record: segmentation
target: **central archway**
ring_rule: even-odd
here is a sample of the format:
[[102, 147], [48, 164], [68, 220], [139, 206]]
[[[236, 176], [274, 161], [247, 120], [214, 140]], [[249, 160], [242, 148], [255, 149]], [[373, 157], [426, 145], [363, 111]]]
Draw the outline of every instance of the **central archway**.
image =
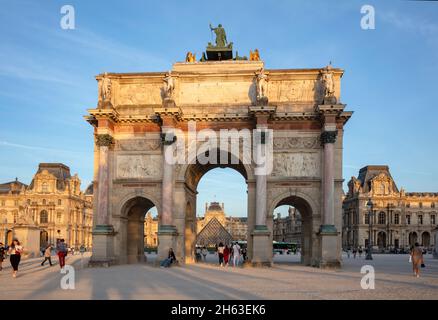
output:
[[247, 185], [247, 220], [248, 226], [247, 237], [247, 246], [248, 258], [251, 259], [252, 246], [251, 235], [255, 221], [255, 211], [253, 207], [255, 196], [255, 180], [253, 176], [251, 166], [243, 164], [241, 160], [236, 156], [229, 152], [218, 149], [214, 149], [207, 152], [216, 152], [217, 158], [219, 163], [219, 159], [226, 160], [221, 163], [214, 164], [210, 163], [202, 164], [197, 160], [193, 163], [185, 166], [183, 171], [179, 177], [180, 188], [184, 188], [185, 201], [184, 232], [184, 261], [187, 263], [193, 263], [195, 260], [196, 235], [199, 230], [196, 230], [196, 218], [198, 186], [201, 179], [207, 172], [217, 168], [228, 168], [237, 171], [244, 179]]

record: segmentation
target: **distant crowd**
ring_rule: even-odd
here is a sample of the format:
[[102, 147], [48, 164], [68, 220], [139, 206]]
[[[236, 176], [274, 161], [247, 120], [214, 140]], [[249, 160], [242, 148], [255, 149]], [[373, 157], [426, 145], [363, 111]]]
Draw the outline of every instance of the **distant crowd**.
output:
[[[224, 244], [221, 242], [215, 245], [214, 249], [214, 253], [217, 257], [218, 261], [218, 265], [222, 267], [226, 267], [232, 265], [236, 267], [243, 264], [247, 259], [247, 251], [246, 247], [242, 247], [236, 242], [230, 244], [230, 245]], [[210, 253], [206, 246], [197, 246], [195, 252], [195, 258], [196, 262], [207, 262], [207, 255]], [[175, 255], [172, 248], [170, 248], [168, 253], [167, 258], [161, 261], [160, 265], [162, 268], [166, 268], [170, 267], [173, 263], [177, 262]]]

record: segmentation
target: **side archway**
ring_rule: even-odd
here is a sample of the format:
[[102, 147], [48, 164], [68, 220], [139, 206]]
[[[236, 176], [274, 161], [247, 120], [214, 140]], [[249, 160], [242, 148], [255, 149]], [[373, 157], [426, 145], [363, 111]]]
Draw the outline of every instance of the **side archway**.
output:
[[136, 196], [125, 202], [121, 209], [119, 232], [121, 235], [120, 262], [135, 263], [145, 261], [144, 246], [144, 222], [146, 213], [156, 205], [149, 199], [141, 196]]
[[318, 238], [314, 229], [315, 222], [314, 220], [316, 209], [315, 202], [306, 194], [299, 192], [292, 193], [288, 192], [280, 195], [273, 199], [272, 203], [271, 203], [269, 212], [272, 216], [275, 209], [283, 205], [295, 207], [300, 213], [302, 221], [301, 228], [301, 242], [300, 240], [301, 263], [305, 265], [316, 265], [318, 261], [318, 253], [316, 248], [318, 248]]

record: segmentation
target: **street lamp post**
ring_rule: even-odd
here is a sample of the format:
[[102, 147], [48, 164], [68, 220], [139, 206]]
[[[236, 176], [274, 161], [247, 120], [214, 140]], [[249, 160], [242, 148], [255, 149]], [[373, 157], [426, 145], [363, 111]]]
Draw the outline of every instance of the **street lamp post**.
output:
[[373, 260], [372, 255], [372, 223], [373, 207], [374, 205], [370, 198], [366, 204], [366, 206], [368, 210], [369, 230], [368, 249], [367, 251], [366, 260]]

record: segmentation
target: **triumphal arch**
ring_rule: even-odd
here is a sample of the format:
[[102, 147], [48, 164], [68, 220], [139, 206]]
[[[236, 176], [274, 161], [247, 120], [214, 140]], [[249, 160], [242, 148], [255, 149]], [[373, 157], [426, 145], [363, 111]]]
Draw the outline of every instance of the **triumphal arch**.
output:
[[146, 212], [153, 207], [157, 208], [159, 220], [158, 237], [158, 254], [160, 259], [166, 256], [169, 248], [173, 248], [179, 263], [193, 263], [196, 238], [196, 207], [197, 185], [204, 174], [213, 168], [222, 167], [233, 168], [245, 178], [247, 184], [248, 230], [247, 240], [249, 260], [256, 265], [270, 265], [272, 261], [272, 231], [274, 210], [281, 205], [295, 206], [302, 215], [302, 264], [322, 267], [339, 266], [341, 259], [342, 169], [343, 128], [352, 113], [344, 110], [345, 105], [340, 102], [340, 87], [343, 71], [330, 65], [320, 69], [266, 69], [258, 51], [251, 52], [250, 59], [233, 55], [233, 44], [226, 41], [224, 29], [220, 26], [215, 31], [217, 39], [216, 44], [209, 44], [199, 60], [191, 53], [187, 54], [185, 62], [175, 62], [169, 72], [105, 73], [97, 76], [99, 95], [97, 107], [89, 110], [86, 119], [94, 128], [95, 149], [93, 254], [90, 263], [98, 265], [138, 262], [144, 260], [143, 222]]

